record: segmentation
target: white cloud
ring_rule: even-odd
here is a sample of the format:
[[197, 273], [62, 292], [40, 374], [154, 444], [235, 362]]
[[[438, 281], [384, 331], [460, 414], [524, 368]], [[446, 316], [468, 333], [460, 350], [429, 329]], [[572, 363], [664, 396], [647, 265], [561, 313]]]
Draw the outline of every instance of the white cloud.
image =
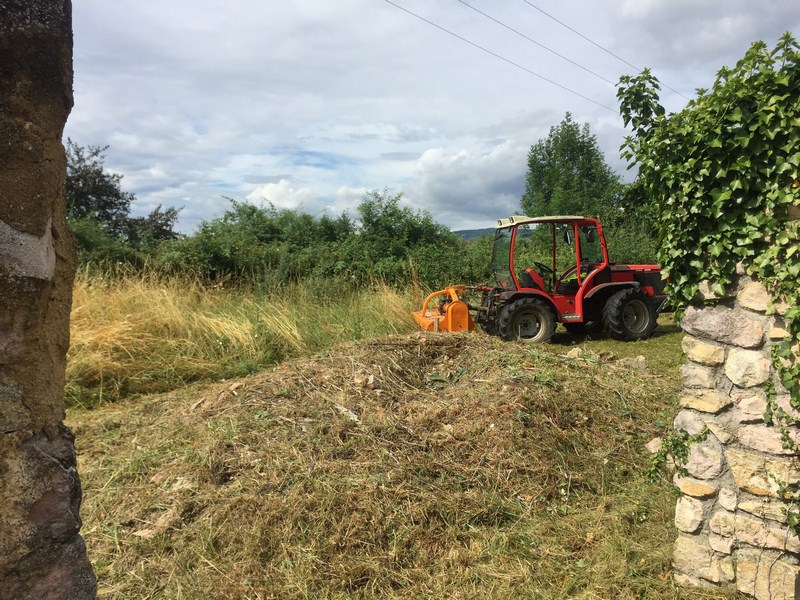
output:
[[371, 190], [363, 187], [359, 188], [352, 188], [344, 186], [337, 189], [331, 200], [325, 207], [332, 216], [337, 216], [344, 213], [349, 213], [351, 217], [356, 218], [355, 209], [364, 199], [366, 194]]
[[[617, 151], [624, 134], [620, 117], [590, 100], [615, 109], [614, 88], [455, 2], [403, 0], [403, 6], [471, 41], [580, 94], [572, 94], [385, 3], [368, 0], [287, 0], [280, 2], [245, 0], [223, 4], [210, 0], [133, 1], [82, 0], [74, 3], [75, 105], [65, 131], [77, 144], [109, 145], [106, 167], [124, 175], [123, 188], [137, 195], [134, 211], [145, 212], [154, 205], [183, 206], [178, 228], [187, 233], [202, 220], [221, 215], [231, 199], [266, 197], [277, 206], [337, 214], [354, 210], [368, 189], [405, 191], [408, 205], [430, 210], [435, 219], [453, 227], [480, 226], [517, 210], [524, 183], [526, 152], [570, 111], [577, 122], [588, 122], [610, 164], [622, 170]], [[663, 82], [690, 96], [695, 87], [710, 86], [719, 67], [736, 62], [755, 38], [773, 41], [786, 29], [800, 29], [800, 18], [791, 2], [735, 0], [576, 0], [547, 7], [548, 12], [638, 65], [652, 67]], [[613, 81], [631, 69], [522, 2], [469, 1], [476, 7]], [[669, 110], [681, 109], [686, 99], [668, 91], [663, 96]]]
[[440, 148], [427, 150], [416, 163], [414, 180], [408, 190], [408, 202], [417, 207], [428, 210], [435, 215], [441, 215], [455, 228], [490, 227], [497, 218], [519, 212], [520, 197], [524, 188], [524, 178], [527, 167], [526, 158], [529, 147], [512, 140], [507, 140], [487, 150], [471, 150], [463, 149], [451, 154]]
[[[669, 71], [686, 70], [687, 66], [707, 65], [712, 74], [725, 65], [731, 66], [741, 57], [752, 42], [761, 39], [772, 45], [784, 31], [796, 29], [800, 22], [800, 14], [794, 4], [780, 0], [766, 0], [759, 2], [748, 0], [707, 0], [700, 2], [693, 0], [625, 0], [621, 6], [621, 18], [629, 27], [631, 44], [645, 49], [644, 54], [636, 60], [654, 60], [659, 67]], [[706, 86], [710, 86], [714, 79], [708, 79]]]
[[315, 193], [309, 188], [295, 188], [287, 179], [282, 179], [276, 183], [270, 183], [256, 187], [253, 191], [246, 196], [247, 200], [254, 203], [259, 203], [263, 201], [269, 202], [275, 207], [279, 209], [294, 209], [307, 208], [312, 204], [316, 197]]

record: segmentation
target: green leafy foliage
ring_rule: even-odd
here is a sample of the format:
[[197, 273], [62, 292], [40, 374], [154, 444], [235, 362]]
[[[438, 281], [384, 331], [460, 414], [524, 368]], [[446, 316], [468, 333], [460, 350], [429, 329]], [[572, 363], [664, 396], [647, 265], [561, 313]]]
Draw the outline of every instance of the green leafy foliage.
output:
[[466, 242], [435, 221], [427, 212], [416, 212], [400, 204], [403, 196], [374, 191], [367, 193], [358, 209], [359, 220], [353, 220], [346, 213], [334, 218], [326, 216], [316, 217], [295, 210], [277, 209], [269, 204], [260, 206], [231, 200], [231, 206], [222, 217], [203, 222], [193, 236], [175, 240], [163, 246], [157, 261], [158, 266], [173, 271], [187, 270], [210, 279], [245, 277], [276, 284], [298, 281], [306, 278], [349, 281], [356, 284], [377, 280], [389, 283], [404, 283], [416, 278], [427, 286], [438, 287], [456, 282], [481, 283], [491, 280], [489, 269], [491, 243], [485, 239]]
[[538, 142], [529, 150], [525, 192], [521, 200], [521, 209], [528, 216], [560, 215], [582, 215], [599, 218], [604, 225], [613, 261], [628, 263], [651, 263], [656, 261], [655, 229], [647, 224], [652, 222], [652, 204], [639, 181], [625, 186], [608, 165], [595, 137], [591, 132], [587, 123], [581, 125], [573, 121], [568, 112], [562, 122], [551, 128], [548, 137]]
[[800, 203], [800, 141], [796, 134], [800, 121], [800, 54], [796, 40], [787, 32], [772, 51], [762, 42], [755, 42], [734, 68], [721, 68], [711, 90], [699, 90], [699, 96], [680, 113], [667, 115], [658, 102], [659, 83], [648, 70], [635, 77], [622, 77], [618, 92], [623, 118], [634, 130], [623, 146], [623, 156], [637, 165], [644, 190], [657, 203], [661, 261], [670, 280], [671, 292], [678, 309], [694, 302], [701, 280], [711, 280], [719, 292], [732, 283], [738, 262], [770, 289], [776, 302], [786, 302], [790, 307], [786, 315], [789, 338], [774, 348], [775, 364], [796, 405], [800, 406], [800, 363], [797, 358], [797, 345], [800, 341], [800, 251], [800, 222], [789, 217]]
[[390, 283], [407, 282], [415, 278], [427, 286], [436, 287], [458, 282], [485, 283], [489, 281], [490, 243], [484, 240], [466, 242], [433, 219], [428, 212], [417, 212], [401, 205], [402, 194], [391, 196], [387, 191], [367, 193], [358, 208], [358, 219], [353, 219], [346, 213], [337, 217], [309, 215], [296, 210], [278, 209], [268, 203], [262, 206], [230, 199], [230, 208], [220, 217], [202, 222], [195, 234], [183, 237], [174, 231], [180, 209], [157, 207], [145, 217], [130, 217], [130, 206], [135, 196], [121, 189], [122, 175], [110, 173], [104, 167], [106, 147], [83, 147], [68, 139], [66, 194], [69, 221], [77, 242], [79, 261], [83, 264], [123, 264], [140, 267], [147, 262], [169, 272], [188, 272], [212, 280], [231, 278], [253, 280], [268, 284], [283, 284], [309, 278], [346, 281], [357, 284], [377, 280]]
[[611, 260], [618, 263], [633, 264], [652, 264], [656, 262], [657, 252], [657, 245], [656, 240], [632, 224], [625, 223], [621, 225], [608, 227], [605, 231]]
[[65, 187], [65, 197], [68, 215], [71, 221], [87, 219], [92, 219], [99, 223], [108, 233], [121, 237], [125, 229], [125, 224], [134, 195], [121, 190], [122, 175], [110, 173], [104, 169], [105, 153], [109, 146], [102, 147], [96, 146], [82, 147], [68, 138], [66, 143], [67, 173]]
[[[771, 380], [764, 383], [766, 394], [767, 406], [763, 418], [765, 423], [769, 426], [777, 426], [781, 435], [783, 449], [797, 453], [798, 449], [791, 427], [795, 428], [800, 424], [800, 420], [787, 413], [778, 403], [775, 386]], [[800, 532], [800, 482], [791, 482], [783, 481], [773, 474], [769, 474], [771, 478], [777, 485], [777, 496], [790, 505], [783, 509], [789, 528], [796, 533]]]
[[590, 133], [588, 124], [580, 125], [572, 120], [571, 114], [567, 113], [563, 121], [550, 129], [548, 137], [536, 143], [529, 151], [525, 193], [522, 198], [522, 208], [528, 216], [583, 214], [597, 215], [604, 206], [614, 205], [623, 188], [619, 180], [606, 163], [595, 136]]
[[231, 201], [231, 207], [219, 218], [203, 222], [194, 236], [174, 241], [167, 245], [158, 260], [158, 265], [174, 270], [188, 269], [207, 278], [214, 279], [232, 276], [255, 275], [270, 272], [278, 279], [287, 281], [292, 279], [307, 260], [308, 246], [321, 244], [326, 240], [320, 235], [325, 227], [311, 216], [288, 210], [278, 211], [271, 206], [261, 207], [244, 202]]
[[[658, 102], [658, 82], [647, 70], [636, 77], [623, 77], [618, 91], [623, 119], [635, 131], [623, 144], [623, 156], [639, 165], [639, 176], [648, 194], [656, 201], [659, 212], [660, 255], [677, 309], [697, 302], [697, 291], [702, 280], [712, 281], [712, 290], [721, 293], [732, 283], [738, 262], [771, 291], [774, 302], [788, 306], [785, 316], [788, 338], [772, 347], [773, 363], [790, 395], [792, 408], [800, 409], [800, 227], [800, 140], [796, 134], [800, 123], [800, 47], [788, 32], [771, 51], [763, 42], [755, 42], [734, 68], [721, 68], [711, 90], [698, 90], [698, 97], [679, 113], [668, 116]], [[800, 451], [787, 429], [798, 422], [777, 405], [775, 387], [770, 380], [766, 385], [768, 407], [763, 419], [768, 425], [779, 426], [785, 448]], [[790, 503], [786, 518], [794, 533], [800, 532], [800, 494], [796, 485], [778, 481], [780, 496]]]
[[388, 281], [409, 280], [414, 262], [422, 279], [426, 281], [439, 280], [445, 274], [442, 269], [442, 259], [452, 258], [457, 249], [463, 246], [463, 242], [445, 227], [435, 222], [428, 212], [415, 212], [399, 205], [403, 194], [391, 196], [385, 191], [381, 193], [374, 191], [368, 193], [358, 208], [360, 223], [358, 235], [354, 240], [357, 251], [352, 253], [354, 268], [368, 276], [378, 277]]
[[707, 437], [708, 429], [704, 427], [697, 434], [691, 435], [685, 429], [675, 430], [670, 430], [658, 449], [653, 455], [647, 469], [646, 474], [649, 481], [654, 482], [658, 480], [667, 469], [667, 460], [671, 457], [674, 463], [676, 472], [682, 475], [686, 475], [686, 465], [688, 461], [689, 452], [693, 444], [703, 441]]
[[78, 261], [82, 264], [92, 263], [96, 264], [103, 263], [135, 263], [136, 257], [133, 249], [120, 238], [107, 230], [96, 220], [86, 217], [84, 218], [70, 220], [70, 227], [76, 242]]
[[113, 262], [142, 263], [148, 255], [152, 254], [162, 241], [174, 239], [179, 236], [174, 230], [180, 209], [172, 207], [164, 209], [159, 205], [145, 217], [130, 217], [131, 204], [135, 199], [135, 195], [121, 189], [122, 174], [108, 172], [105, 167], [105, 152], [109, 147], [90, 146], [84, 147], [67, 138], [66, 148], [67, 168], [65, 187], [65, 198], [69, 223], [77, 242], [79, 262]]
[[133, 248], [148, 251], [154, 251], [160, 242], [178, 238], [179, 234], [174, 230], [180, 210], [173, 207], [164, 209], [159, 205], [145, 217], [130, 217], [126, 218], [124, 236], [127, 241]]

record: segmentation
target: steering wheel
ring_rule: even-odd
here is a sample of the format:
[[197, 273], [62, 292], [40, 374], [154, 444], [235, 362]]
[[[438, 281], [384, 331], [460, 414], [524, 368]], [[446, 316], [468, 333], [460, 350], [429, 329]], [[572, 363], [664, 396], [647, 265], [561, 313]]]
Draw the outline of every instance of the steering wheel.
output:
[[543, 263], [534, 261], [533, 264], [541, 274], [546, 275], [553, 275], [554, 271], [551, 267]]

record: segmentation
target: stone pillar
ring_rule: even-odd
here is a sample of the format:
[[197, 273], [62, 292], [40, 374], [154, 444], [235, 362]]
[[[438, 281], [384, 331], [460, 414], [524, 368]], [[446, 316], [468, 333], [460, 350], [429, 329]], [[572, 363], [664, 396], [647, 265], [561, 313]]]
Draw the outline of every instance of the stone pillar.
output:
[[[746, 277], [741, 269], [730, 297], [713, 297], [706, 286], [704, 299], [712, 304], [703, 308], [689, 307], [681, 323], [686, 335], [682, 345], [688, 361], [682, 367], [683, 390], [680, 399], [681, 409], [674, 421], [674, 427], [695, 434], [707, 427], [707, 437], [691, 447], [685, 476], [676, 475], [674, 480], [681, 493], [676, 505], [675, 522], [678, 532], [673, 561], [678, 583], [695, 586], [733, 584], [743, 593], [761, 600], [795, 599], [795, 584], [800, 574], [800, 539], [787, 527], [786, 504], [779, 497], [779, 481], [791, 483], [800, 481], [797, 457], [784, 448], [779, 428], [766, 426], [767, 393], [763, 384], [774, 382], [778, 404], [795, 417], [800, 416], [790, 407], [788, 394], [775, 373], [770, 354], [772, 344], [787, 335], [782, 323], [787, 306], [777, 306], [777, 314], [767, 315], [771, 297], [761, 284]], [[790, 428], [789, 436], [800, 442], [797, 428]]]
[[0, 0], [0, 211], [0, 599], [94, 598], [96, 583], [79, 531], [81, 490], [76, 470], [73, 438], [63, 424], [64, 412], [63, 401], [75, 248], [66, 224], [64, 200], [65, 155], [61, 140], [63, 128], [72, 105], [72, 62], [71, 4], [69, 0]]

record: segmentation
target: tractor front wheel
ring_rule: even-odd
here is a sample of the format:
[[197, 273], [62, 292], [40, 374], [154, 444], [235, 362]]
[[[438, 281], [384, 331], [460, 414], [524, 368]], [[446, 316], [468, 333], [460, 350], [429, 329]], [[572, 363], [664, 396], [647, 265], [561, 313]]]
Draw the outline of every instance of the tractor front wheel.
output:
[[555, 314], [548, 304], [535, 298], [521, 298], [505, 306], [501, 311], [499, 317], [499, 333], [501, 338], [507, 341], [516, 341], [545, 343], [550, 340], [555, 330], [556, 324]]
[[609, 298], [603, 310], [603, 320], [607, 331], [614, 338], [626, 341], [631, 341], [647, 339], [652, 335], [656, 325], [656, 312], [652, 301], [647, 295], [633, 288], [627, 288], [616, 293]]

